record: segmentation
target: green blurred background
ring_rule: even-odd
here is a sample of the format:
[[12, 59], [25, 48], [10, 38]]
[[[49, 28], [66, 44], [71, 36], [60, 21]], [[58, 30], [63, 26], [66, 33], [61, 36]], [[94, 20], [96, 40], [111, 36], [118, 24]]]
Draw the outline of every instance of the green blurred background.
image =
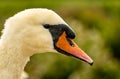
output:
[[78, 45], [94, 60], [94, 62], [93, 66], [90, 66], [86, 63], [72, 57], [70, 57], [60, 54], [53, 53], [47, 52], [49, 53], [38, 54], [31, 57], [31, 60], [27, 65], [25, 69], [29, 74], [30, 75], [30, 79], [120, 79], [120, 28], [120, 1], [118, 0], [0, 0], [0, 31], [4, 27], [4, 23], [7, 18], [14, 15], [15, 14], [20, 11], [29, 8], [48, 8], [53, 10], [57, 13], [75, 30], [76, 34], [76, 38], [75, 40]]

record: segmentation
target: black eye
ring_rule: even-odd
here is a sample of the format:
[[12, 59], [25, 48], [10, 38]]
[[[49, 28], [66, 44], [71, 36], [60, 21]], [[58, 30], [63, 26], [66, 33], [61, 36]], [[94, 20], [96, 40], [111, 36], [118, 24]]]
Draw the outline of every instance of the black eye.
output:
[[50, 25], [48, 24], [44, 24], [44, 26], [43, 24], [44, 28], [48, 29], [49, 27], [50, 29]]

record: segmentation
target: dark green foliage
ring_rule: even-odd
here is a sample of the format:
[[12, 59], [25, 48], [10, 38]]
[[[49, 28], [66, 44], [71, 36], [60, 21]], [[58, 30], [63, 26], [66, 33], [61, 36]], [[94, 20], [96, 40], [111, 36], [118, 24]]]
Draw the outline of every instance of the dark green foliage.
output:
[[96, 78], [99, 79], [116, 79], [120, 78], [119, 73], [120, 75], [120, 71], [119, 70], [115, 70], [107, 68], [99, 68], [95, 70], [95, 74], [94, 79]]

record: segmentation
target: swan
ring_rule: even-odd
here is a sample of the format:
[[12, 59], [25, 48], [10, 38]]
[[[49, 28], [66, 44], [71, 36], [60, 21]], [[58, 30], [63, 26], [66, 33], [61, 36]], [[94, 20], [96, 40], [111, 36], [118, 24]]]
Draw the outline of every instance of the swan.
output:
[[50, 52], [58, 52], [75, 57], [88, 63], [91, 65], [93, 64], [93, 60], [85, 53], [81, 50], [73, 40], [75, 38], [75, 34], [74, 32], [66, 22], [57, 14], [53, 11], [48, 9], [42, 8], [35, 8], [31, 9], [27, 9], [18, 13], [6, 20], [3, 31], [2, 29], [2, 34], [0, 40], [0, 79], [21, 79], [22, 72], [24, 71], [24, 68], [26, 64], [29, 60], [30, 56], [39, 52], [39, 53]]

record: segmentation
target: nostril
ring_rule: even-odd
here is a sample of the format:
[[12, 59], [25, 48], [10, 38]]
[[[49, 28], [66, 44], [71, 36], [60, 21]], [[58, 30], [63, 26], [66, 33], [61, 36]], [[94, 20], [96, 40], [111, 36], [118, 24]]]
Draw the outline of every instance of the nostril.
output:
[[70, 46], [74, 47], [74, 43], [70, 40], [71, 39], [66, 37], [67, 40], [70, 45]]

